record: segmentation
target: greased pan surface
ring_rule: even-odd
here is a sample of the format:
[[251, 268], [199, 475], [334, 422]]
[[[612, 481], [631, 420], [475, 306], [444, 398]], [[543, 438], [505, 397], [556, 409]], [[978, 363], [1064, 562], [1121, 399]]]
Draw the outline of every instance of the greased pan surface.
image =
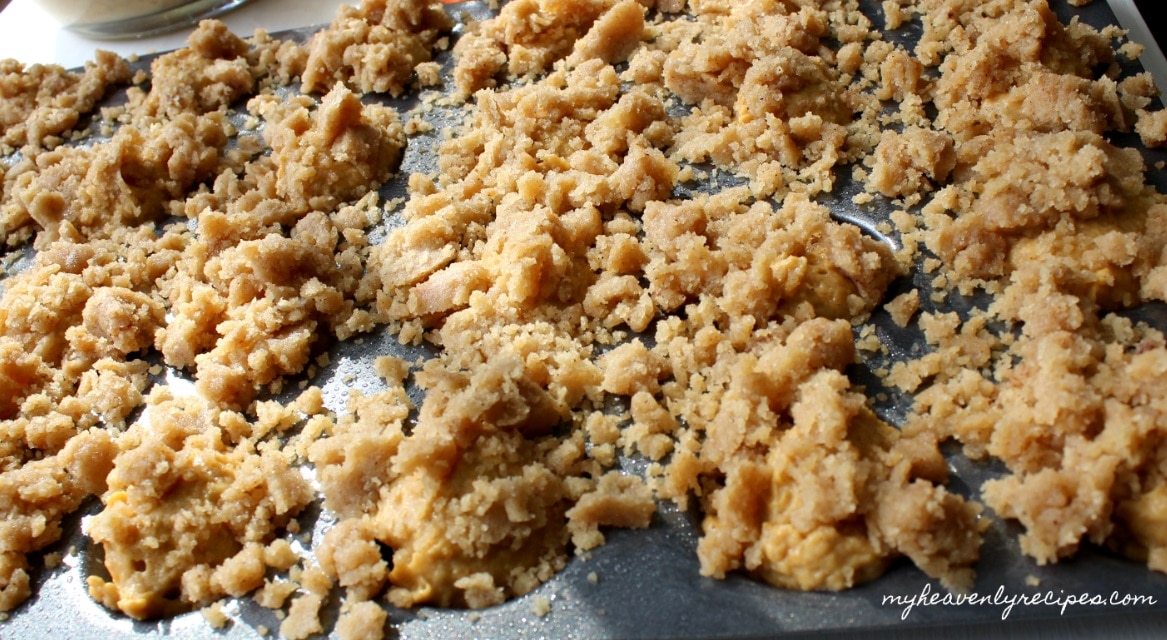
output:
[[[1001, 620], [1067, 619], [1078, 615], [1101, 621], [1137, 612], [1161, 623], [1167, 613], [1167, 576], [1090, 547], [1060, 564], [1040, 567], [1019, 552], [1019, 526], [993, 518], [981, 554], [975, 590], [983, 598], [978, 605], [942, 599], [946, 591], [907, 562], [899, 563], [877, 580], [841, 593], [800, 593], [773, 588], [735, 573], [722, 582], [701, 577], [695, 551], [700, 527], [697, 517], [663, 503], [648, 530], [609, 532], [607, 544], [570, 562], [565, 570], [527, 596], [478, 612], [424, 608], [410, 611], [391, 608], [388, 637], [415, 638], [491, 637], [614, 638], [763, 637], [799, 632], [901, 630], [944, 624], [994, 623]], [[230, 601], [224, 609], [233, 621], [224, 629], [214, 630], [197, 611], [154, 623], [135, 622], [101, 607], [86, 594], [85, 577], [100, 568], [100, 555], [80, 533], [85, 516], [101, 508], [92, 500], [65, 522], [72, 534], [45, 551], [64, 553], [63, 563], [56, 568], [36, 570], [34, 596], [0, 625], [0, 638], [256, 638], [260, 627], [276, 630], [280, 622], [273, 613], [246, 598]], [[380, 330], [360, 341], [341, 342], [330, 349], [331, 364], [309, 381], [324, 388], [328, 407], [340, 411], [349, 388], [371, 391], [379, 387], [372, 360], [387, 353], [412, 361], [426, 349], [401, 346], [395, 338]], [[385, 200], [403, 196], [408, 173], [436, 169], [435, 149], [443, 128], [456, 125], [461, 116], [457, 109], [439, 107], [418, 114], [435, 125], [432, 133], [411, 137], [400, 173], [380, 190]], [[832, 196], [824, 199], [835, 217], [853, 222], [891, 244], [899, 241], [876, 229], [891, 208], [855, 206], [850, 198], [860, 189], [843, 180]], [[952, 476], [948, 486], [958, 493], [975, 496], [980, 483], [1003, 472], [996, 465], [968, 461], [954, 446], [945, 448]], [[896, 359], [912, 353], [918, 336], [895, 326], [881, 311], [871, 320]], [[1054, 5], [1063, 21], [1074, 15], [1094, 26], [1113, 24], [1114, 17], [1102, 2], [1077, 10], [1057, 1]], [[894, 424], [907, 412], [907, 398], [893, 394], [877, 403], [879, 413]], [[1167, 331], [1167, 308], [1150, 304], [1130, 314]], [[316, 539], [332, 522], [316, 508], [300, 520]], [[479, 2], [450, 5], [451, 15], [483, 18], [491, 12]], [[869, 372], [886, 363], [869, 359], [852, 372], [857, 381], [869, 383], [872, 395], [878, 382]], [[930, 279], [917, 270], [908, 281], [895, 283], [887, 298], [914, 285], [928, 292]], [[339, 604], [336, 593], [324, 616], [326, 629], [332, 627]], [[552, 612], [540, 617], [533, 609], [534, 598], [547, 598]], [[404, 111], [416, 105], [416, 97], [382, 101]], [[374, 234], [374, 243], [401, 220], [389, 216]], [[645, 461], [629, 457], [621, 462], [628, 472], [641, 472]], [[1147, 179], [1167, 191], [1162, 170], [1151, 168]], [[1146, 151], [1147, 165], [1167, 159], [1167, 153]], [[1101, 596], [1104, 602], [1076, 603], [1072, 597]], [[279, 35], [307, 39], [314, 28]], [[911, 26], [887, 37], [911, 37]], [[870, 16], [879, 12], [868, 3], [862, 4]], [[442, 60], [448, 75], [451, 64], [447, 54]]]

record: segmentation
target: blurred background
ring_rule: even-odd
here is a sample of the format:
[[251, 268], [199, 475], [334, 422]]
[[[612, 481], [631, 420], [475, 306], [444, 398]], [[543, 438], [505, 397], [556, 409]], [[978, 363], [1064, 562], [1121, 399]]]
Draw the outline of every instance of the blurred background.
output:
[[[166, 51], [183, 47], [190, 28], [147, 38], [108, 40], [90, 38], [60, 27], [59, 23], [34, 0], [0, 0], [0, 59], [13, 58], [25, 63], [55, 63], [69, 68], [78, 67], [93, 58], [94, 51], [99, 48], [115, 52], [125, 56]], [[360, 0], [251, 0], [245, 4], [218, 16], [234, 33], [249, 37], [257, 27], [271, 32], [328, 23], [335, 16], [337, 7], [342, 4], [358, 4]]]

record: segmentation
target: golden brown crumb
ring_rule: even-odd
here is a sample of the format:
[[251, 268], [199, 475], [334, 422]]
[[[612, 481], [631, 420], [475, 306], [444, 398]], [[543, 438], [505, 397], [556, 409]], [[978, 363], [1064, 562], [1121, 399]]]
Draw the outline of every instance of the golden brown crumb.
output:
[[891, 131], [885, 133], [875, 151], [875, 162], [867, 182], [868, 188], [873, 188], [888, 197], [917, 196], [932, 190], [934, 184], [945, 181], [957, 161], [951, 138], [945, 133], [913, 127], [909, 127], [902, 133]]
[[[403, 92], [416, 66], [429, 62], [433, 48], [439, 36], [451, 28], [452, 22], [438, 2], [431, 0], [363, 0], [358, 7], [341, 5], [337, 16], [327, 28], [315, 34], [307, 46], [308, 54], [302, 74], [304, 92], [320, 92], [332, 88], [335, 83], [341, 82], [362, 93], [377, 92], [397, 96]], [[435, 84], [431, 67], [420, 67], [417, 72], [424, 86]]]
[[[59, 239], [75, 244], [91, 238], [110, 238], [125, 228], [159, 220], [166, 212], [166, 201], [183, 196], [188, 189], [214, 175], [218, 167], [218, 153], [229, 142], [225, 132], [226, 121], [220, 112], [199, 116], [186, 113], [158, 126], [146, 128], [121, 127], [110, 142], [89, 149], [72, 147], [51, 152], [52, 161], [42, 170], [22, 172], [5, 191], [13, 195], [0, 216], [0, 230], [9, 235], [31, 224], [38, 232], [37, 245], [43, 248]], [[92, 250], [81, 247], [75, 260], [79, 269], [93, 256]], [[141, 177], [142, 183], [129, 183], [114, 176], [131, 170]], [[131, 242], [132, 234], [122, 242]]]
[[1138, 43], [1132, 41], [1128, 41], [1121, 45], [1117, 50], [1118, 54], [1129, 59], [1134, 60], [1140, 57], [1145, 50], [1144, 46]]
[[640, 478], [611, 471], [600, 478], [595, 489], [581, 496], [574, 507], [566, 513], [573, 541], [579, 549], [588, 550], [603, 542], [603, 536], [599, 532], [599, 526], [615, 526], [627, 528], [646, 528], [657, 509], [651, 492]]
[[541, 618], [546, 617], [552, 610], [551, 601], [546, 596], [538, 595], [533, 598], [531, 605], [532, 612], [537, 616]]
[[1167, 110], [1149, 111], [1139, 110], [1135, 128], [1145, 146], [1149, 147], [1159, 147], [1167, 144]]
[[[546, 0], [522, 0], [508, 3], [497, 17], [480, 24], [476, 30], [459, 39], [454, 48], [457, 64], [453, 74], [459, 93], [466, 98], [479, 89], [495, 86], [497, 75], [505, 69], [512, 76], [531, 76], [547, 70], [553, 62], [569, 54], [577, 40], [584, 36], [599, 16], [616, 4], [614, 0], [571, 0], [567, 2], [553, 2]], [[592, 37], [598, 43], [601, 37], [598, 33]]]
[[131, 117], [141, 122], [156, 118], [172, 119], [186, 113], [195, 114], [208, 113], [230, 105], [251, 93], [255, 87], [255, 81], [247, 55], [248, 45], [240, 38], [229, 31], [225, 24], [216, 20], [203, 20], [187, 39], [187, 47], [159, 57], [151, 64], [151, 87], [147, 93], [131, 93]]
[[[213, 409], [193, 397], [183, 400], [164, 400], [150, 405], [148, 420], [133, 425], [119, 441], [120, 451], [114, 461], [102, 512], [94, 516], [87, 533], [105, 548], [105, 564], [112, 578], [109, 583], [94, 575], [89, 578], [90, 593], [137, 619], [169, 615], [219, 594], [241, 595], [263, 585], [265, 565], [262, 550], [254, 541], [266, 538], [313, 498], [306, 482], [277, 450], [267, 449], [261, 454], [226, 447], [221, 430], [215, 426]], [[251, 516], [259, 509], [271, 517], [257, 520]], [[163, 468], [159, 473], [158, 461], [174, 460]], [[149, 546], [137, 543], [141, 539], [152, 540]]]
[[254, 599], [260, 606], [271, 609], [278, 609], [282, 608], [287, 598], [291, 596], [298, 588], [296, 584], [292, 582], [276, 580], [278, 581], [265, 581], [264, 587], [256, 591]]
[[[911, 50], [883, 39], [862, 12], [813, 3], [598, 0], [513, 0], [454, 44], [453, 98], [429, 92], [404, 126], [396, 112], [352, 92], [401, 93], [447, 80], [434, 56], [455, 24], [436, 0], [364, 0], [302, 46], [259, 33], [244, 41], [213, 20], [199, 24], [184, 49], [160, 56], [97, 125], [110, 139], [83, 145], [76, 129], [109, 85], [129, 79], [126, 62], [104, 53], [82, 74], [1, 63], [0, 136], [13, 155], [0, 184], [0, 239], [36, 250], [31, 267], [5, 278], [0, 327], [0, 611], [15, 608], [33, 589], [28, 556], [62, 536], [60, 522], [92, 494], [103, 504], [85, 532], [103, 548], [109, 577], [89, 576], [89, 593], [102, 604], [140, 619], [200, 608], [211, 625], [228, 623], [218, 599], [249, 595], [281, 619], [280, 635], [296, 639], [325, 631], [321, 607], [343, 589], [339, 637], [383, 637], [388, 616], [381, 603], [485, 608], [528, 593], [604, 540], [606, 527], [650, 527], [660, 498], [700, 511], [700, 572], [718, 578], [736, 570], [789, 589], [843, 589], [874, 578], [901, 555], [953, 590], [970, 586], [986, 521], [981, 505], [948, 492], [940, 441], [958, 439], [970, 457], [999, 459], [1009, 472], [985, 484], [980, 496], [996, 515], [1022, 524], [1021, 549], [1041, 563], [1056, 562], [1090, 540], [1167, 572], [1167, 479], [1159, 467], [1167, 350], [1161, 333], [1110, 313], [1167, 297], [1167, 201], [1145, 182], [1141, 155], [1114, 142], [1132, 130], [1150, 147], [1167, 138], [1149, 75], [1096, 74], [1139, 48], [1111, 45], [1119, 30], [1060, 23], [1044, 0], [1000, 0], [989, 10], [950, 0], [890, 0], [882, 5], [890, 29], [919, 18], [923, 36]], [[924, 351], [873, 370], [914, 401], [902, 430], [882, 422], [844, 373], [862, 351], [887, 356], [870, 316], [881, 305], [895, 325], [918, 324]], [[314, 383], [334, 363], [328, 348], [383, 330], [428, 355], [372, 360], [384, 389], [335, 400]], [[435, 111], [463, 108], [459, 125], [442, 125], [436, 171], [401, 178], [409, 192], [382, 205], [378, 191], [399, 167], [407, 135], [425, 145]], [[866, 211], [891, 197], [898, 209], [863, 232], [814, 198], [832, 191], [848, 175]], [[318, 536], [294, 517], [318, 497], [336, 523]], [[884, 300], [890, 284], [917, 267], [934, 288]], [[983, 311], [948, 313], [944, 301], [980, 291], [993, 299]], [[189, 378], [198, 395], [182, 396], [178, 382], [147, 392], [152, 377]], [[647, 458], [645, 478], [613, 469], [623, 455]], [[335, 381], [352, 387], [365, 377], [342, 360]], [[550, 613], [549, 598], [532, 597], [532, 612]], [[875, 239], [899, 232], [900, 250]]]
[[51, 138], [69, 131], [79, 123], [82, 116], [94, 109], [99, 101], [111, 86], [127, 82], [130, 78], [130, 71], [126, 60], [112, 53], [98, 50], [93, 62], [87, 64], [81, 73], [71, 73], [56, 65], [34, 65], [27, 68], [11, 58], [0, 62], [0, 95], [5, 96], [0, 102], [0, 153], [8, 154], [13, 148], [26, 147], [25, 153], [34, 154]]
[[358, 602], [343, 609], [336, 625], [336, 634], [342, 640], [381, 640], [384, 636], [384, 630], [387, 617], [387, 612], [378, 604], [374, 602]]
[[[373, 598], [381, 591], [388, 575], [388, 565], [381, 557], [381, 551], [374, 538], [361, 521], [350, 519], [339, 523], [325, 535], [317, 551], [317, 558], [324, 572], [336, 580], [339, 585], [346, 588], [347, 598], [365, 600]], [[326, 586], [331, 587], [331, 581]], [[314, 590], [306, 585], [309, 590]]]
[[292, 601], [287, 616], [281, 623], [279, 629], [280, 636], [289, 640], [303, 640], [314, 634], [324, 632], [320, 620], [320, 611], [324, 599], [319, 595], [310, 593], [298, 597]]
[[200, 610], [201, 614], [214, 629], [223, 629], [229, 624], [231, 620], [222, 610], [222, 601], [217, 601], [209, 606], [205, 607]]
[[914, 289], [896, 297], [884, 306], [889, 312], [894, 323], [900, 327], [906, 327], [920, 306], [919, 291]]

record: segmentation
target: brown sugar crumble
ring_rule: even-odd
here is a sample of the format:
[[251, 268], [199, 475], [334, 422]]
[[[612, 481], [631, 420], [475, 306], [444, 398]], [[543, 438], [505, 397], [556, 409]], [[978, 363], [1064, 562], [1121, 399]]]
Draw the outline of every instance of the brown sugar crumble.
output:
[[[33, 594], [32, 555], [66, 536], [65, 516], [100, 500], [82, 533], [104, 550], [104, 571], [87, 576], [88, 593], [103, 606], [141, 620], [198, 610], [215, 629], [231, 623], [222, 599], [247, 597], [276, 613], [280, 636], [295, 640], [326, 632], [326, 606], [340, 602], [334, 632], [343, 639], [392, 636], [384, 605], [487, 608], [530, 593], [603, 542], [609, 528], [650, 528], [661, 500], [700, 514], [699, 573], [718, 579], [738, 570], [783, 589], [842, 590], [877, 578], [899, 557], [954, 591], [971, 588], [991, 517], [1020, 522], [1022, 551], [1040, 564], [1057, 562], [1090, 541], [1166, 573], [1167, 343], [1162, 332], [1118, 313], [1167, 297], [1167, 198], [1148, 182], [1144, 156], [1109, 134], [1130, 134], [1148, 148], [1167, 144], [1167, 119], [1148, 75], [1121, 76], [1118, 60], [1139, 54], [1113, 30], [1059, 21], [1045, 0], [997, 0], [990, 10], [957, 0], [883, 1], [887, 29], [918, 23], [918, 43], [886, 39], [855, 1], [511, 0], [483, 21], [463, 25], [436, 0], [362, 0], [302, 44], [260, 32], [243, 39], [215, 20], [201, 22], [183, 49], [155, 57], [148, 72], [104, 51], [80, 72], [0, 60], [0, 241], [18, 257], [6, 258], [0, 305], [0, 611], [12, 611]], [[866, 356], [891, 357], [872, 325], [874, 314], [922, 337], [920, 350], [877, 369], [880, 380], [911, 398], [903, 424], [888, 424], [847, 371]], [[951, 491], [941, 442], [957, 440], [969, 458], [999, 460], [1008, 471], [965, 497]], [[380, 353], [358, 374], [328, 353], [337, 343], [375, 345], [384, 333], [411, 355]], [[842, 187], [859, 210], [895, 209], [865, 231], [830, 209]], [[436, 166], [403, 172], [403, 159], [418, 141], [433, 141]], [[989, 302], [962, 315], [943, 307], [947, 298], [981, 295]], [[296, 519], [318, 502], [331, 521], [321, 533]], [[895, 280], [914, 274], [932, 286], [887, 296]], [[338, 403], [321, 389], [330, 369], [349, 394]], [[382, 102], [425, 89], [405, 115]], [[618, 468], [629, 457], [650, 462], [641, 476]], [[530, 612], [552, 613], [550, 598], [532, 594]], [[381, 187], [393, 180], [405, 188], [383, 203]], [[121, 91], [125, 104], [104, 107], [103, 96]]]

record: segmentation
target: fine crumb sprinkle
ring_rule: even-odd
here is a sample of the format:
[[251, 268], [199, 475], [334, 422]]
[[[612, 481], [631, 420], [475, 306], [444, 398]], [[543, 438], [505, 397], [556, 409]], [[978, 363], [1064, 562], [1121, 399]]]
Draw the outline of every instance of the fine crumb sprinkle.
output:
[[405, 125], [405, 132], [409, 135], [418, 135], [428, 133], [434, 130], [433, 125], [420, 117], [415, 116], [407, 121]]
[[597, 572], [592, 571], [587, 574], [586, 578], [588, 582], [594, 585], [599, 583], [599, 576]]
[[898, 326], [902, 328], [907, 326], [919, 308], [920, 304], [919, 292], [916, 288], [901, 294], [885, 305], [885, 309], [889, 312], [894, 323]]
[[546, 596], [538, 595], [533, 598], [531, 608], [532, 612], [539, 617], [542, 618], [548, 615], [552, 610], [551, 601]]
[[224, 629], [230, 622], [230, 618], [224, 613], [221, 600], [208, 606], [204, 607], [199, 611], [202, 615], [213, 628], [218, 629]]
[[1140, 57], [1143, 53], [1145, 49], [1144, 45], [1131, 41], [1126, 42], [1117, 49], [1118, 54], [1130, 60], [1134, 60]]
[[862, 335], [856, 341], [856, 347], [861, 350], [873, 353], [880, 352], [884, 347], [879, 337], [869, 326], [864, 326]]
[[50, 570], [54, 569], [61, 565], [63, 557], [62, 553], [58, 552], [53, 552], [45, 555], [43, 558], [44, 567]]

